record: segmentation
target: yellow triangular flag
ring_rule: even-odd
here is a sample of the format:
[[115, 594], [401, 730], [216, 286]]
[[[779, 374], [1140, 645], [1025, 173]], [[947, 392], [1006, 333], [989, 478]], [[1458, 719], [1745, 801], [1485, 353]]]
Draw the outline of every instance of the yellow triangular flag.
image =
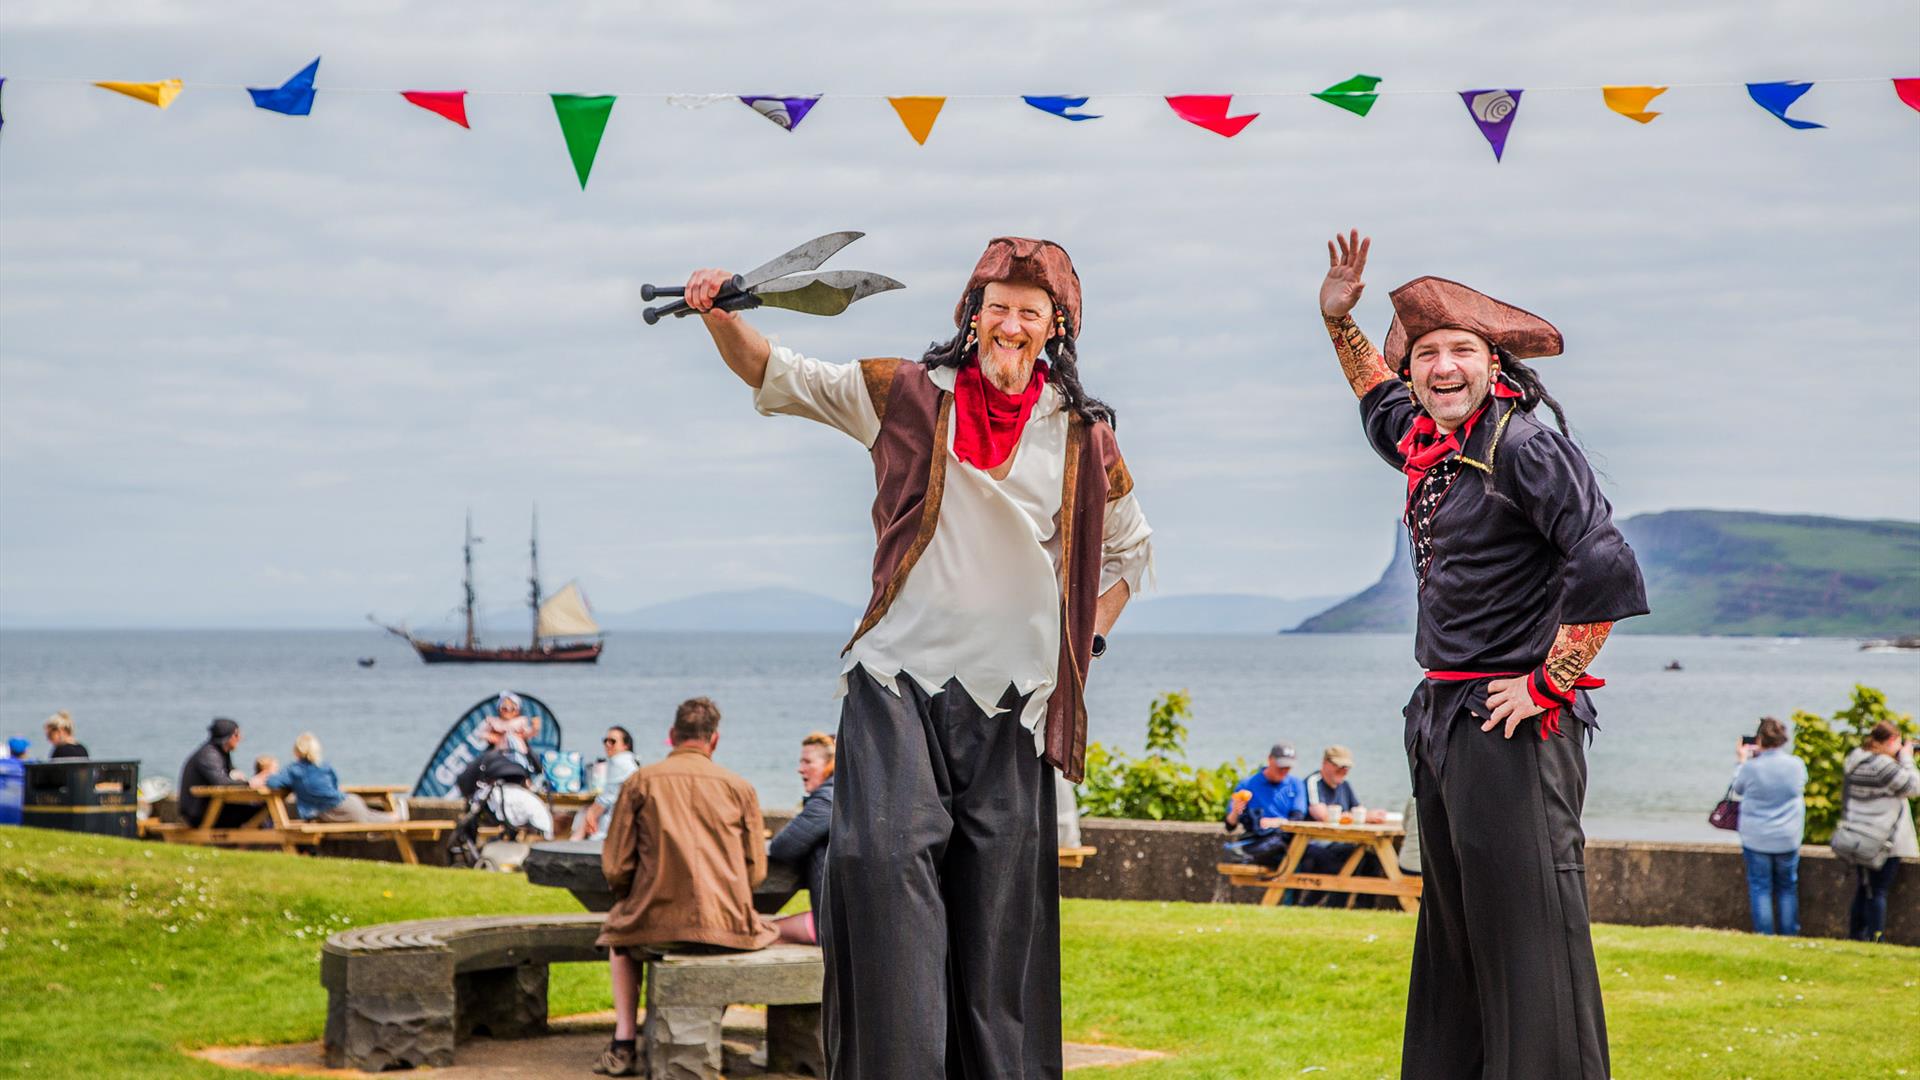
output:
[[1663, 86], [1607, 86], [1602, 88], [1605, 103], [1612, 110], [1645, 125], [1662, 113], [1646, 111], [1652, 99], [1664, 93], [1668, 88]]
[[912, 137], [920, 144], [924, 144], [946, 100], [945, 96], [901, 96], [888, 99]]
[[95, 85], [144, 101], [163, 109], [167, 108], [182, 91], [184, 83], [178, 78], [160, 81], [140, 83], [112, 81], [98, 81]]

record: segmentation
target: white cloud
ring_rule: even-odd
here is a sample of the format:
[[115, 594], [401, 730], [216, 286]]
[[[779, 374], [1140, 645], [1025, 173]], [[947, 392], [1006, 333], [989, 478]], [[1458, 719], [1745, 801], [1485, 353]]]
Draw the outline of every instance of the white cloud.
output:
[[[1524, 3], [1258, 10], [1239, 5], [849, 4], [782, 19], [740, 3], [661, 9], [601, 2], [554, 11], [496, 2], [427, 11], [366, 2], [260, 12], [243, 4], [18, 2], [0, 11], [0, 74], [8, 74], [0, 201], [0, 613], [124, 608], [132, 620], [208, 610], [444, 610], [464, 511], [482, 523], [484, 592], [501, 605], [517, 595], [527, 510], [539, 502], [553, 576], [580, 576], [609, 611], [708, 588], [787, 583], [857, 599], [866, 576], [869, 465], [851, 441], [796, 421], [758, 418], [695, 324], [640, 326], [637, 287], [707, 265], [749, 266], [812, 234], [852, 226], [871, 233], [831, 264], [885, 271], [910, 285], [829, 322], [771, 313], [760, 324], [816, 356], [912, 355], [949, 331], [952, 294], [985, 237], [1006, 232], [1052, 235], [1073, 249], [1087, 287], [1086, 383], [1121, 411], [1121, 435], [1159, 538], [1164, 589], [1314, 594], [1370, 581], [1388, 556], [1398, 483], [1365, 449], [1312, 307], [1325, 236], [1351, 223], [1378, 237], [1364, 325], [1383, 332], [1388, 287], [1422, 272], [1458, 277], [1550, 316], [1568, 333], [1569, 355], [1542, 363], [1624, 512], [1704, 505], [1920, 518], [1909, 435], [1920, 395], [1911, 356], [1920, 332], [1920, 212], [1907, 189], [1920, 166], [1920, 119], [1884, 83], [1823, 82], [1795, 110], [1831, 127], [1794, 133], [1717, 80], [1886, 76], [1908, 67], [1918, 18], [1908, 4], [1621, 4], [1570, 12]], [[341, 87], [655, 91], [824, 91], [830, 96], [790, 135], [730, 102], [688, 111], [642, 95], [619, 100], [587, 192], [580, 192], [543, 97], [473, 94], [467, 132], [384, 93], [328, 92]], [[1311, 91], [1361, 70], [1386, 77], [1389, 96], [1364, 121], [1305, 97], [1241, 97], [1261, 118], [1231, 142], [1180, 123], [1148, 92]], [[20, 82], [31, 75], [274, 84], [322, 54], [316, 113], [300, 120], [255, 111], [238, 89], [191, 88], [166, 112], [75, 83]], [[1007, 99], [954, 98], [921, 148], [873, 92], [1032, 94], [1079, 89], [1105, 119], [1068, 125]], [[1450, 89], [1530, 86], [1499, 166]], [[1644, 128], [1559, 85], [1674, 82]], [[222, 584], [243, 566], [281, 568], [243, 588]]]

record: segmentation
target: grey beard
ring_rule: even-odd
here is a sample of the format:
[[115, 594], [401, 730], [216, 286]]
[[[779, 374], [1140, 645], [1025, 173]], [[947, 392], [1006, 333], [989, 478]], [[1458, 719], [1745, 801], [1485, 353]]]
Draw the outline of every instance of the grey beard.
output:
[[1031, 379], [1033, 370], [1037, 358], [1016, 366], [1003, 365], [991, 360], [981, 360], [982, 372], [993, 385], [1004, 393], [1014, 394], [1024, 390]]

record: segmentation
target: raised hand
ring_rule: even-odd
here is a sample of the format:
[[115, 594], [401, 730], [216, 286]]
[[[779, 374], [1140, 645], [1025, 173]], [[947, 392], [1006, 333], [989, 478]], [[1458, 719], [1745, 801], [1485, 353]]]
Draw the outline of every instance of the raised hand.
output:
[[1335, 318], [1349, 314], [1361, 298], [1365, 285], [1362, 279], [1370, 245], [1370, 237], [1361, 237], [1355, 229], [1347, 236], [1337, 236], [1328, 243], [1329, 269], [1320, 289], [1319, 302], [1324, 315]]

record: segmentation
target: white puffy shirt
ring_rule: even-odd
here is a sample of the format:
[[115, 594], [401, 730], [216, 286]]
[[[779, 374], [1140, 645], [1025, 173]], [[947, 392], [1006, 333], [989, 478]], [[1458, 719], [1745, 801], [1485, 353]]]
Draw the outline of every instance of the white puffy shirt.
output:
[[[1044, 722], [1057, 671], [1060, 635], [1060, 511], [1068, 420], [1061, 393], [1049, 383], [1036, 403], [1014, 451], [1012, 467], [1003, 481], [953, 456], [951, 429], [939, 521], [931, 540], [880, 621], [854, 643], [842, 673], [840, 695], [845, 693], [845, 675], [857, 665], [897, 695], [897, 675], [908, 674], [930, 695], [955, 678], [986, 715], [996, 715], [1009, 683], [1029, 698], [1019, 720], [1034, 735], [1037, 751], [1044, 748]], [[881, 427], [858, 364], [824, 363], [775, 344], [754, 401], [760, 413], [802, 416], [833, 426], [871, 448]], [[1105, 506], [1100, 593], [1124, 579], [1136, 595], [1152, 571], [1151, 531], [1132, 492]], [[942, 367], [928, 373], [937, 387], [952, 392], [955, 369]]]

